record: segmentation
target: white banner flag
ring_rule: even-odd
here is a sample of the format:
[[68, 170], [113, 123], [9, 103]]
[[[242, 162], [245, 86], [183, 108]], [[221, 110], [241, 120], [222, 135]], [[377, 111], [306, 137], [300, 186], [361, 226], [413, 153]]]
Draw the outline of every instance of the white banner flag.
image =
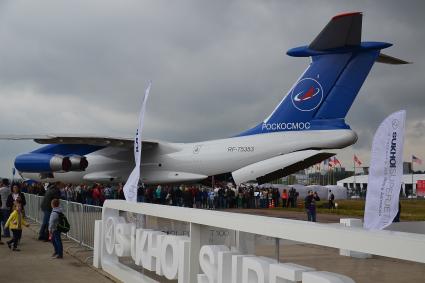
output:
[[382, 122], [375, 134], [372, 145], [371, 158], [365, 208], [364, 225], [364, 229], [376, 229], [381, 230], [390, 225], [398, 212], [399, 205], [399, 196], [403, 171], [403, 156], [404, 134], [405, 118], [406, 112], [402, 110], [390, 115]]
[[137, 129], [135, 138], [134, 143], [134, 151], [135, 167], [127, 180], [123, 189], [126, 200], [132, 202], [137, 202], [137, 194], [138, 184], [140, 177], [141, 149], [142, 151], [142, 133], [143, 129], [144, 117], [147, 101], [149, 94], [151, 86], [151, 81], [146, 90], [141, 109], [139, 116], [139, 124]]

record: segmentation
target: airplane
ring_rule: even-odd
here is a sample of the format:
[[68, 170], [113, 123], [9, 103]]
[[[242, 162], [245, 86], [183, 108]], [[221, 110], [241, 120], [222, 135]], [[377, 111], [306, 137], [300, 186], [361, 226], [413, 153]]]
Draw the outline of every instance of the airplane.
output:
[[[141, 180], [144, 184], [191, 183], [202, 182], [213, 176], [230, 175], [236, 185], [250, 181], [255, 181], [261, 184], [286, 176], [311, 166], [336, 155], [328, 150], [344, 148], [357, 142], [357, 134], [345, 123], [345, 118], [369, 72], [375, 62], [390, 64], [407, 64], [408, 62], [384, 54], [380, 51], [393, 45], [383, 42], [361, 42], [362, 20], [362, 12], [353, 12], [335, 15], [309, 45], [294, 48], [287, 51], [287, 55], [297, 57], [311, 57], [311, 62], [292, 87], [268, 117], [252, 128], [228, 138], [191, 143], [175, 143], [156, 140], [142, 140]], [[17, 140], [32, 139], [37, 143], [46, 145], [29, 153], [18, 155], [15, 160], [15, 166], [22, 177], [46, 182], [59, 181], [66, 183], [105, 182], [124, 182], [134, 167], [134, 157], [133, 152], [134, 138], [116, 137], [92, 135], [4, 135], [0, 139]]]

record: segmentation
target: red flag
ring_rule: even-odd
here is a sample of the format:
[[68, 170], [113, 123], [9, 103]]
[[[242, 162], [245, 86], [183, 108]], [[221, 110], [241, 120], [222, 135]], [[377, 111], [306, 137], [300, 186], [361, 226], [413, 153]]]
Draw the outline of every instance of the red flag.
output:
[[362, 163], [356, 155], [354, 155], [354, 161], [359, 167]]
[[339, 165], [341, 168], [342, 165], [340, 161], [335, 157], [334, 156], [334, 161], [332, 162], [336, 165], [334, 166]]

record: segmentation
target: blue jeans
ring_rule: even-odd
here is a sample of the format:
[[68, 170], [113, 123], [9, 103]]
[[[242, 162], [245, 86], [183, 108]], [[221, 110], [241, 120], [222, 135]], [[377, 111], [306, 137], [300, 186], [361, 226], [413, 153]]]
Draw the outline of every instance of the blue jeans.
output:
[[54, 249], [55, 254], [61, 257], [63, 256], [63, 248], [61, 238], [61, 233], [57, 230], [53, 232], [52, 237], [52, 242]]
[[39, 235], [39, 239], [42, 240], [48, 240], [48, 228], [51, 211], [49, 210], [44, 210], [43, 213], [43, 220], [42, 224], [40, 228]]
[[0, 213], [2, 217], [1, 216], [0, 223], [1, 221], [1, 226], [3, 229], [3, 236], [6, 237], [10, 237], [10, 231], [9, 229], [4, 227], [8, 219], [10, 214], [10, 210], [8, 209], [1, 209], [1, 213]]
[[316, 222], [316, 210], [310, 209], [307, 210], [308, 221], [315, 222]]

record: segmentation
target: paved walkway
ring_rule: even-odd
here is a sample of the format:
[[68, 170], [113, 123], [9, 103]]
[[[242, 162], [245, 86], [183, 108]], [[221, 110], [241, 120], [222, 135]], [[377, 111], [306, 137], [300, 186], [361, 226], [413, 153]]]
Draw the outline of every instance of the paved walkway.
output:
[[[77, 283], [88, 282], [92, 283], [103, 282], [114, 282], [108, 278], [69, 254], [64, 253], [64, 259], [52, 259], [53, 248], [51, 243], [38, 241], [36, 232], [39, 226], [34, 224], [29, 228], [24, 228], [23, 235], [20, 246], [21, 252], [14, 252], [8, 249], [7, 245], [0, 245], [0, 282], [73, 282]], [[76, 249], [68, 248], [76, 245], [74, 243], [64, 241], [64, 247], [74, 254]], [[2, 238], [3, 243], [10, 238]], [[87, 253], [84, 257], [88, 257]], [[78, 254], [83, 255], [84, 253]]]

